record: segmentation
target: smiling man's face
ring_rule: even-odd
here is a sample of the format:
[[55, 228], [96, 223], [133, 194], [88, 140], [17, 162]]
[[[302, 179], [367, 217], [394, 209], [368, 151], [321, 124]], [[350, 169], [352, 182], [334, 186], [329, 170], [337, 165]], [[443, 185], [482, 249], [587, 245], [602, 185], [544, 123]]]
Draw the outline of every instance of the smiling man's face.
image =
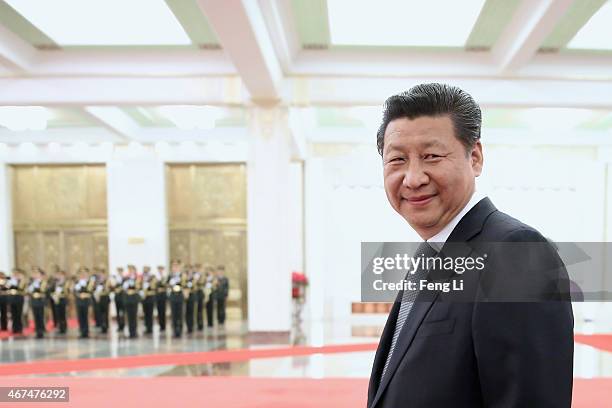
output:
[[392, 121], [387, 126], [384, 137], [383, 161], [384, 169], [384, 184], [387, 197], [393, 208], [402, 215], [423, 239], [429, 239], [441, 230], [455, 217], [468, 202], [475, 189], [475, 178], [481, 174], [483, 160], [481, 143], [477, 142], [471, 152], [467, 154], [464, 145], [455, 137], [453, 124], [449, 115], [435, 117], [425, 116], [413, 119], [399, 118]]

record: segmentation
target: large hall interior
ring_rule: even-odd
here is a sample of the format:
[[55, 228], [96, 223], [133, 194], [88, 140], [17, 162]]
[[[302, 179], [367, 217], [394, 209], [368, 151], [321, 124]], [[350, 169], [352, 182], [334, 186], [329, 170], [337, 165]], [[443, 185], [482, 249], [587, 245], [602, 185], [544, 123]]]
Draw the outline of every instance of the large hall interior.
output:
[[[483, 174], [477, 179], [477, 190], [491, 198], [497, 207], [543, 232], [553, 242], [609, 242], [612, 237], [612, 0], [151, 0], [0, 0], [0, 272], [2, 320], [0, 335], [0, 387], [69, 387], [69, 406], [292, 407], [366, 407], [368, 383], [377, 345], [392, 304], [361, 301], [361, 251], [363, 242], [415, 242], [421, 239], [387, 201], [376, 138], [385, 99], [420, 83], [441, 82], [460, 87], [471, 94], [482, 109]], [[612, 304], [604, 301], [574, 302], [574, 408], [612, 407]], [[601, 287], [612, 293], [612, 274], [601, 274]], [[46, 406], [45, 402], [22, 403], [18, 406]]]

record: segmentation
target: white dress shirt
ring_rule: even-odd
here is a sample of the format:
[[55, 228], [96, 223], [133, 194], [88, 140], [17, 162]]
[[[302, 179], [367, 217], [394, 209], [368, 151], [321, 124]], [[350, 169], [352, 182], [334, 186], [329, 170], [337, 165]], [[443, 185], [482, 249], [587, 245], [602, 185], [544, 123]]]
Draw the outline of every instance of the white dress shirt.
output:
[[432, 247], [438, 251], [440, 251], [442, 247], [449, 237], [454, 229], [464, 216], [479, 202], [487, 196], [482, 194], [475, 190], [471, 198], [461, 211], [440, 231], [432, 237], [425, 241], [432, 245]]

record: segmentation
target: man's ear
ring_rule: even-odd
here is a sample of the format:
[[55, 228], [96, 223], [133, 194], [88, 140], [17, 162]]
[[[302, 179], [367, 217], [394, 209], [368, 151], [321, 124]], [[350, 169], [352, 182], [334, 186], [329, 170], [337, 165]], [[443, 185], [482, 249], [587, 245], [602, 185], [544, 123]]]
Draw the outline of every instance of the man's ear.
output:
[[477, 141], [472, 149], [470, 156], [471, 166], [475, 176], [477, 177], [481, 174], [484, 160], [482, 149], [482, 145], [480, 141]]

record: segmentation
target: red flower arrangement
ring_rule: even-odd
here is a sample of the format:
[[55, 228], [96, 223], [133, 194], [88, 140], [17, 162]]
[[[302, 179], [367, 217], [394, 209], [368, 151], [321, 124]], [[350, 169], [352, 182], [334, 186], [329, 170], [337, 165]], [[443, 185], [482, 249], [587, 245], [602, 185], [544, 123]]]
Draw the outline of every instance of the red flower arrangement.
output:
[[308, 280], [305, 274], [301, 272], [293, 271], [292, 274], [292, 299], [298, 299], [303, 300], [305, 296], [305, 288], [308, 284]]

